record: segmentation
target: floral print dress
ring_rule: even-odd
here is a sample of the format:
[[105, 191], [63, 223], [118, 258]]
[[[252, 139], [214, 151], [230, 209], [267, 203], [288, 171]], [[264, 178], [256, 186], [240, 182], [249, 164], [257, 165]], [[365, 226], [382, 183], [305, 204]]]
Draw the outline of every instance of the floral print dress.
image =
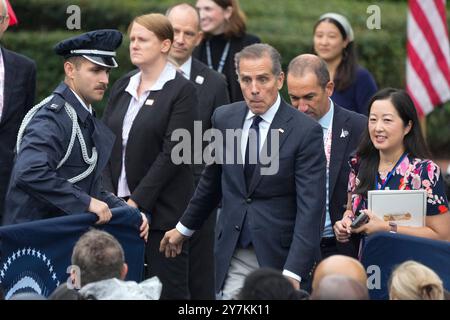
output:
[[[449, 209], [448, 201], [446, 197], [444, 182], [438, 166], [433, 161], [426, 159], [424, 160], [416, 158], [412, 158], [407, 154], [397, 166], [390, 179], [388, 180], [384, 189], [395, 190], [418, 190], [422, 189], [427, 191], [427, 210], [426, 215], [429, 216], [446, 213]], [[352, 158], [349, 163], [351, 168], [349, 178], [348, 191], [352, 193], [352, 209], [354, 214], [361, 209], [367, 209], [367, 197], [360, 194], [355, 194], [354, 191], [359, 182], [358, 175], [360, 160], [357, 156]], [[377, 177], [377, 189], [380, 190], [385, 181]]]

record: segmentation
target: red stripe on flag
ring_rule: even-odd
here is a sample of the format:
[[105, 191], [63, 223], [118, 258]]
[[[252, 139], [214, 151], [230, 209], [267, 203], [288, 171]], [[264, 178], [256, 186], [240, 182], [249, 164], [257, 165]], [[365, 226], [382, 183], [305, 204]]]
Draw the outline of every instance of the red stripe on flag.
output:
[[444, 28], [447, 38], [448, 38], [448, 33], [446, 15], [445, 0], [435, 0], [435, 4], [439, 13], [440, 17], [442, 21], [442, 26], [443, 24]]
[[433, 31], [433, 29], [426, 18], [424, 13], [418, 4], [417, 0], [410, 0], [410, 7], [411, 13], [426, 39], [434, 55], [436, 61], [443, 75], [446, 80], [448, 85], [450, 86], [450, 70], [444, 55], [440, 48], [440, 47]]
[[414, 94], [410, 87], [407, 84], [406, 90], [413, 101], [417, 111], [419, 117], [423, 117], [425, 115], [423, 109], [421, 105], [418, 101], [414, 95]]
[[410, 41], [407, 41], [407, 50], [411, 65], [414, 69], [416, 73], [421, 80], [427, 91], [433, 104], [433, 105], [437, 105], [441, 103], [441, 99], [439, 95], [435, 90], [430, 78], [428, 71]]
[[9, 0], [6, 0], [7, 10], [8, 8], [8, 14], [10, 18], [9, 19], [9, 26], [10, 26], [14, 25], [18, 23], [18, 20], [13, 10], [11, 4], [10, 6]]

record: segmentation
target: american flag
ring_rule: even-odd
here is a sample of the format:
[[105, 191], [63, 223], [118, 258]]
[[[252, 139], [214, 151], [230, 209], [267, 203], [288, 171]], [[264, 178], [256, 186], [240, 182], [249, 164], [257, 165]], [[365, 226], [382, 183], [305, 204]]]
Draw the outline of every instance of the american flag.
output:
[[437, 106], [449, 100], [450, 100], [450, 50], [448, 32], [446, 18], [446, 0], [409, 0], [409, 7], [407, 21], [407, 54], [406, 77], [407, 90], [414, 101], [418, 112], [421, 116], [425, 115], [432, 111]]
[[7, 10], [8, 8], [8, 14], [10, 18], [9, 25], [10, 26], [14, 25], [18, 23], [18, 20], [8, 0], [6, 0]]

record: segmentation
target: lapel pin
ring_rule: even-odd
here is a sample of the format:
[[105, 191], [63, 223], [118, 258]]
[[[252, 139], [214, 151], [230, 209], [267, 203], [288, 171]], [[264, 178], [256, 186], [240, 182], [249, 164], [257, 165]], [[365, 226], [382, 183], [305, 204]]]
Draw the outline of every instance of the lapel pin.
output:
[[202, 84], [204, 83], [204, 77], [203, 77], [199, 75], [198, 75], [195, 80], [196, 83], [201, 85]]
[[154, 103], [154, 99], [147, 99], [145, 103], [145, 105], [152, 106]]
[[350, 133], [346, 130], [342, 129], [341, 133], [340, 138], [346, 138], [349, 134]]
[[281, 128], [280, 128], [277, 130], [281, 133], [284, 133], [284, 130]]

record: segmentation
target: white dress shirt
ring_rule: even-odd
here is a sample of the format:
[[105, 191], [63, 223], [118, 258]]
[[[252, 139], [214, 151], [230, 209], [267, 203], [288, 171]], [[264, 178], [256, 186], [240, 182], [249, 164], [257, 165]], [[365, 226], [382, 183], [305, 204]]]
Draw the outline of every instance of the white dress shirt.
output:
[[[270, 126], [275, 116], [275, 115], [279, 108], [281, 100], [279, 94], [274, 104], [263, 114], [259, 116], [263, 119], [259, 124], [259, 135], [260, 139], [259, 144], [259, 152], [261, 152], [269, 131]], [[241, 144], [241, 149], [242, 163], [245, 164], [245, 157], [248, 137], [250, 128], [256, 115], [249, 109], [245, 118], [242, 131]]]
[[77, 99], [83, 107], [84, 108], [92, 115], [92, 109], [91, 105], [87, 106], [85, 103], [77, 93], [71, 89], [70, 89], [73, 93]]
[[122, 130], [122, 164], [121, 173], [119, 178], [117, 195], [120, 197], [126, 197], [131, 195], [128, 185], [126, 176], [125, 163], [126, 149], [131, 128], [134, 121], [139, 111], [146, 101], [147, 98], [151, 91], [158, 91], [162, 89], [166, 82], [174, 79], [176, 75], [176, 68], [172, 63], [168, 62], [157, 80], [150, 88], [146, 88], [139, 97], [137, 92], [141, 81], [141, 71], [131, 77], [128, 85], [125, 91], [129, 93], [132, 97], [125, 116], [124, 118]]

